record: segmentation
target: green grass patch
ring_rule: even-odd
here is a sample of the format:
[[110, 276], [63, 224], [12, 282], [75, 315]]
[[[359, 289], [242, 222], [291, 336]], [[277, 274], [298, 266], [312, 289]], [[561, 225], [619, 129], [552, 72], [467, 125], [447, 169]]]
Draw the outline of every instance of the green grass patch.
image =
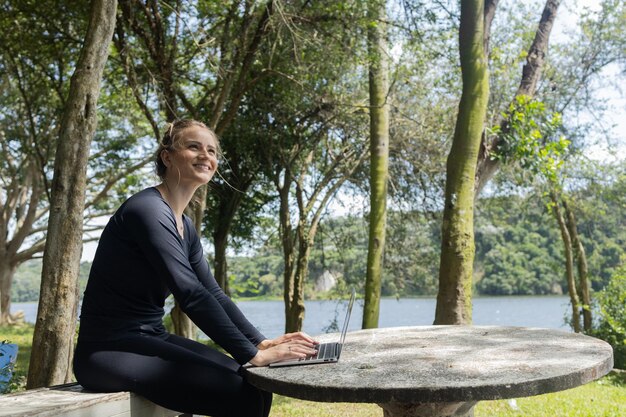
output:
[[542, 417], [546, 416], [555, 417], [619, 417], [626, 416], [626, 371], [615, 371], [601, 379], [573, 389], [539, 396], [516, 399], [513, 407], [509, 400], [480, 402], [475, 408], [475, 417]]
[[[603, 378], [580, 387], [560, 392], [512, 400], [485, 401], [479, 402], [475, 408], [475, 417], [626, 417], [626, 371], [614, 371]], [[275, 395], [270, 417], [380, 417], [384, 414], [376, 404], [329, 403], [311, 402]], [[6, 340], [19, 346], [13, 390], [24, 389], [30, 358], [34, 327], [31, 323], [17, 326], [0, 327], [0, 340]]]
[[[474, 417], [626, 417], [626, 371], [615, 371], [599, 380], [570, 390], [537, 396], [510, 400], [486, 401], [479, 402], [474, 409]], [[372, 404], [322, 403], [299, 400], [275, 395], [272, 410], [270, 417], [332, 417], [336, 416], [349, 417], [383, 417], [382, 408]]]
[[338, 416], [345, 417], [381, 417], [383, 413], [381, 408], [374, 404], [331, 403], [324, 403], [299, 400], [278, 395], [274, 395], [274, 398], [270, 417], [334, 417]]
[[35, 325], [28, 323], [18, 325], [12, 326], [0, 326], [0, 341], [6, 341], [18, 345], [18, 352], [12, 380], [8, 391], [15, 391], [25, 389], [26, 380], [30, 360], [32, 344], [32, 339]]

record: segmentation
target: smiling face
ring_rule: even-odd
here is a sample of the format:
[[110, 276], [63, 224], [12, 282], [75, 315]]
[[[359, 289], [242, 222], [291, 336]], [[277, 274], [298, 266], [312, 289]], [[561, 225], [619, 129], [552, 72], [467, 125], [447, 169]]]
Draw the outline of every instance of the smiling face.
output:
[[206, 128], [199, 126], [191, 126], [186, 128], [179, 133], [180, 137], [173, 146], [162, 151], [160, 156], [166, 168], [165, 179], [168, 183], [196, 187], [209, 182], [217, 170], [218, 163], [217, 159], [218, 147], [217, 140], [213, 132]]

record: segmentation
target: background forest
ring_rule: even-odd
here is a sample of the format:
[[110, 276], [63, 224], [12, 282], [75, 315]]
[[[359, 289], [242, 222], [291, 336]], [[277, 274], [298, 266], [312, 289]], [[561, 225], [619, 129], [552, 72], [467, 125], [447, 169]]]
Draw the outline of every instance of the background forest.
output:
[[[504, 196], [483, 199], [476, 218], [476, 237], [475, 282], [477, 295], [530, 295], [563, 294], [567, 287], [563, 271], [563, 262], [557, 226], [541, 200], [531, 197]], [[438, 213], [394, 212], [389, 214], [389, 226], [382, 289], [383, 296], [436, 296], [439, 242]], [[311, 279], [306, 289], [307, 298], [334, 297], [345, 287], [362, 288], [365, 272], [362, 260], [367, 254], [367, 223], [365, 218], [354, 216], [332, 217], [323, 222], [310, 261]], [[585, 241], [590, 271], [599, 271], [591, 277], [592, 288], [596, 291], [606, 287], [624, 255], [626, 229], [620, 226], [623, 217], [617, 197], [625, 185], [617, 183], [600, 192], [600, 200], [592, 199], [594, 205], [587, 208], [587, 217], [580, 219], [579, 226], [583, 234], [595, 237]], [[261, 240], [255, 250], [245, 249], [251, 255], [228, 257], [230, 288], [233, 297], [280, 297], [282, 293], [283, 262], [279, 243], [269, 227], [267, 239]], [[17, 271], [12, 289], [12, 301], [17, 302], [36, 301], [39, 297], [41, 274], [41, 263], [34, 260], [22, 265]], [[315, 282], [326, 272], [334, 273], [338, 286], [334, 291], [326, 292], [316, 289]], [[80, 293], [84, 290], [91, 262], [82, 262], [81, 266]], [[404, 254], [406, 247], [418, 248]]]

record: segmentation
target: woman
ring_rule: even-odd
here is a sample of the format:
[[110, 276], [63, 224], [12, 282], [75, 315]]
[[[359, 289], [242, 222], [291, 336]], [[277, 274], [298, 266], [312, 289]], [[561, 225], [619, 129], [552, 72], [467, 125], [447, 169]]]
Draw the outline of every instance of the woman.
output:
[[[180, 120], [170, 125], [156, 153], [157, 173], [162, 181], [158, 186], [146, 189], [129, 198], [117, 211], [104, 229], [94, 258], [82, 304], [80, 328], [73, 368], [78, 382], [88, 389], [99, 391], [133, 391], [162, 406], [181, 412], [217, 416], [269, 416], [272, 396], [248, 384], [241, 376], [240, 365], [247, 363], [258, 366], [285, 359], [301, 358], [314, 353], [316, 342], [304, 333], [291, 333], [270, 341], [252, 326], [236, 306], [221, 290], [212, 276], [202, 251], [201, 243], [191, 220], [183, 214], [198, 187], [209, 182], [217, 170], [218, 141], [216, 135], [202, 123], [191, 120]], [[184, 312], [214, 341], [231, 354], [232, 358], [197, 342], [167, 333], [162, 322], [164, 300], [171, 292]]]

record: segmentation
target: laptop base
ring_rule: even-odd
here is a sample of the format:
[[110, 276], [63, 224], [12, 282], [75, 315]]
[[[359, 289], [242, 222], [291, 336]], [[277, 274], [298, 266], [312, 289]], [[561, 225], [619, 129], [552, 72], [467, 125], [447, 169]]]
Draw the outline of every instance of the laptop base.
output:
[[324, 344], [327, 349], [334, 349], [335, 352], [331, 355], [326, 357], [310, 357], [299, 359], [276, 362], [269, 364], [269, 367], [299, 366], [304, 365], [326, 363], [334, 363], [338, 361], [341, 348], [340, 344], [336, 342]]

